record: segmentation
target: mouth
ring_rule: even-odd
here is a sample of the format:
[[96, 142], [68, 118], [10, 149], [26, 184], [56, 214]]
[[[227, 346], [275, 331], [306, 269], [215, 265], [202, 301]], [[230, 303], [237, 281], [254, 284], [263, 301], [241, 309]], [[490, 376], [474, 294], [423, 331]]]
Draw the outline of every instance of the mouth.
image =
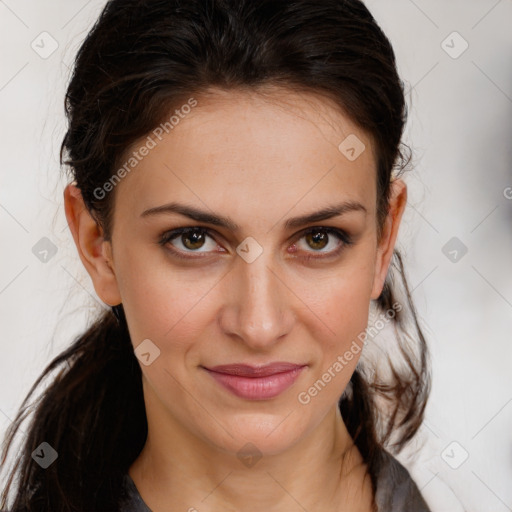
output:
[[261, 366], [254, 366], [243, 364], [222, 365], [209, 368], [203, 367], [213, 378], [217, 382], [233, 394], [241, 398], [252, 400], [263, 400], [272, 398], [278, 396], [291, 386], [296, 380], [301, 372], [307, 365], [296, 364], [285, 362], [279, 362]]

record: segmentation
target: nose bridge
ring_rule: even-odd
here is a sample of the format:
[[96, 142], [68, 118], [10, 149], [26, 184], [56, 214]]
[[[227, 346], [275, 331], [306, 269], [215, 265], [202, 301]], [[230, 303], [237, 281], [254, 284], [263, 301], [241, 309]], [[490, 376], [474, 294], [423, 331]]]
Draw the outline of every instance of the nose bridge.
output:
[[283, 291], [283, 285], [275, 274], [277, 273], [272, 264], [272, 256], [269, 251], [265, 251], [256, 259], [249, 264], [241, 258], [237, 263], [234, 276], [235, 288], [233, 298], [236, 314], [232, 331], [239, 335], [246, 344], [256, 348], [264, 348], [273, 344], [278, 341], [280, 337], [288, 331], [291, 325], [291, 313], [286, 302], [286, 295]]

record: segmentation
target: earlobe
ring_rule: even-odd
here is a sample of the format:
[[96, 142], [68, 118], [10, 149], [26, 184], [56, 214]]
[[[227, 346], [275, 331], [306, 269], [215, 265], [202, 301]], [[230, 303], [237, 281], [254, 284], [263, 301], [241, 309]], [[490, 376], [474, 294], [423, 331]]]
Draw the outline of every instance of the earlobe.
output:
[[102, 229], [85, 206], [80, 189], [74, 184], [68, 184], [64, 191], [64, 199], [66, 218], [81, 260], [92, 280], [96, 293], [105, 304], [112, 305], [120, 304], [121, 300], [117, 284], [112, 256], [111, 242], [104, 240]]
[[381, 294], [388, 271], [390, 263], [393, 253], [400, 224], [405, 208], [407, 201], [407, 185], [400, 179], [396, 179], [391, 184], [391, 195], [389, 203], [389, 211], [384, 223], [381, 239], [377, 251], [375, 271], [371, 299], [377, 299]]

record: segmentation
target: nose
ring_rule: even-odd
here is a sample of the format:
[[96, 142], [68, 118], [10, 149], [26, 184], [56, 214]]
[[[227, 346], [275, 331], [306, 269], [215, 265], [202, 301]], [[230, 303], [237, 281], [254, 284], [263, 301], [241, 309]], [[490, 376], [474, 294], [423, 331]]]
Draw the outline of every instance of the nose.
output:
[[241, 343], [254, 350], [265, 351], [270, 349], [278, 343], [293, 328], [294, 316], [290, 301], [293, 295], [287, 288], [280, 277], [278, 271], [272, 269], [269, 255], [264, 251], [254, 262], [248, 263], [241, 258], [236, 263], [236, 267], [230, 273], [229, 280], [227, 284], [228, 298], [227, 303], [223, 309], [220, 321], [222, 328], [227, 335], [236, 336]]

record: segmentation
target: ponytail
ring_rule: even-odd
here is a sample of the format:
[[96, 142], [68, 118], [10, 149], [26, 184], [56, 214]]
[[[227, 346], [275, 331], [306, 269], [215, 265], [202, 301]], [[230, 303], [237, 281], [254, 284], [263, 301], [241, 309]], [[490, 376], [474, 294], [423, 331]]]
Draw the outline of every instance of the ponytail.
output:
[[[120, 314], [118, 320], [112, 311], [107, 311], [66, 350], [56, 357], [46, 368], [30, 390], [7, 434], [2, 463], [4, 463], [15, 434], [28, 411], [28, 401], [43, 379], [60, 367], [60, 372], [38, 400], [29, 407], [36, 407], [21, 454], [11, 474], [1, 498], [0, 508], [6, 508], [9, 490], [12, 486], [14, 474], [18, 471], [19, 477], [15, 499], [11, 507], [13, 512], [61, 512], [103, 510], [116, 510], [123, 476], [142, 449], [147, 436], [147, 423], [143, 397], [140, 367], [133, 351], [124, 315]], [[42, 442], [48, 443], [57, 453], [57, 461], [44, 469], [31, 457]]]

